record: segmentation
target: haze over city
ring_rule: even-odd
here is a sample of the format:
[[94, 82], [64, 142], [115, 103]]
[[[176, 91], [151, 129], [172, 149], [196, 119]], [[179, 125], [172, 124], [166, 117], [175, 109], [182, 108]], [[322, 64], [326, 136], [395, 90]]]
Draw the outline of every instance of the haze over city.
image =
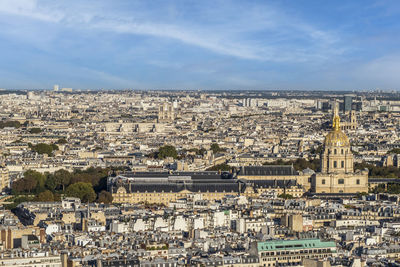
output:
[[399, 68], [400, 48], [400, 3], [396, 1], [378, 1], [366, 0], [338, 2], [334, 1], [277, 1], [110, 1], [99, 0], [92, 1], [2, 0], [0, 4], [0, 88], [13, 89], [48, 89], [57, 84], [78, 89], [128, 89], [231, 89], [338, 90], [368, 90], [372, 89], [397, 90], [400, 82]]

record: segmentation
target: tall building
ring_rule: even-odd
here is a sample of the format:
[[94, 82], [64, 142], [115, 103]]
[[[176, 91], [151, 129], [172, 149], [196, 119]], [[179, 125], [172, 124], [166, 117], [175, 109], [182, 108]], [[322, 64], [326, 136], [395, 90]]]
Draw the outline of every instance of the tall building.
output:
[[55, 91], [59, 91], [59, 84], [58, 86], [57, 84], [53, 86], [53, 90]]
[[170, 122], [174, 120], [175, 118], [175, 114], [173, 105], [169, 103], [163, 103], [160, 107], [159, 105], [158, 118], [158, 122]]
[[351, 95], [344, 95], [344, 100], [343, 111], [346, 113], [351, 111], [352, 110], [352, 106], [353, 96]]
[[368, 172], [364, 171], [360, 171], [354, 172], [353, 165], [353, 155], [351, 151], [350, 142], [346, 134], [341, 129], [337, 106], [334, 111], [332, 129], [325, 138], [323, 151], [321, 155], [321, 171], [313, 175], [311, 188], [313, 193], [351, 193], [368, 192]]

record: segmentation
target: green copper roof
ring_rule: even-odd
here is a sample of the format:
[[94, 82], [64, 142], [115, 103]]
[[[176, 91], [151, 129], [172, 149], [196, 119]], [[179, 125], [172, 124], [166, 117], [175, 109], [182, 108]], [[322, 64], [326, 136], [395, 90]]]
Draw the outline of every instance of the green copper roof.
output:
[[300, 239], [298, 240], [274, 240], [263, 242], [258, 242], [257, 246], [258, 250], [258, 251], [285, 250], [307, 249], [314, 248], [332, 248], [332, 247], [336, 248], [336, 243], [331, 241], [322, 241], [319, 239]]

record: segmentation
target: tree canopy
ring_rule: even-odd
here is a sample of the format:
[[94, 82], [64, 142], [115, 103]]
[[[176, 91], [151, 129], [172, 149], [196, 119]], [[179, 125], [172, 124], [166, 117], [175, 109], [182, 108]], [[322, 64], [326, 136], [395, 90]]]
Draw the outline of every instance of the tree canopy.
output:
[[58, 146], [54, 144], [50, 144], [40, 143], [35, 145], [29, 144], [29, 148], [30, 147], [32, 151], [36, 152], [39, 154], [47, 154], [48, 156], [52, 156], [54, 150], [58, 150]]
[[225, 151], [225, 149], [222, 149], [217, 143], [213, 143], [211, 146], [211, 150], [212, 150], [215, 155], [216, 153]]
[[32, 128], [28, 131], [32, 134], [37, 134], [42, 132], [43, 131], [39, 128]]
[[93, 202], [96, 198], [96, 194], [91, 184], [90, 183], [80, 182], [76, 182], [78, 183], [71, 184], [66, 190], [66, 195], [70, 197], [75, 197], [80, 198], [82, 202]]
[[207, 171], [228, 171], [232, 170], [232, 167], [224, 163], [216, 165], [215, 165], [207, 169]]
[[101, 203], [108, 204], [112, 203], [113, 199], [112, 194], [104, 190], [100, 192], [98, 197], [97, 202]]
[[21, 123], [17, 121], [0, 121], [0, 128], [2, 129], [8, 127], [19, 128], [21, 127]]
[[160, 147], [157, 154], [157, 158], [162, 159], [169, 157], [171, 157], [175, 159], [179, 156], [178, 155], [177, 151], [175, 147], [171, 145], [166, 145], [161, 147]]
[[362, 170], [366, 168], [369, 170], [369, 177], [376, 178], [400, 178], [400, 168], [394, 167], [396, 166], [387, 166], [389, 167], [381, 166], [376, 166], [373, 164], [364, 161], [361, 163], [355, 163], [354, 165], [354, 169], [360, 169]]
[[47, 190], [45, 191], [44, 191], [40, 193], [35, 197], [34, 201], [43, 202], [50, 202], [54, 201], [54, 195], [51, 191]]

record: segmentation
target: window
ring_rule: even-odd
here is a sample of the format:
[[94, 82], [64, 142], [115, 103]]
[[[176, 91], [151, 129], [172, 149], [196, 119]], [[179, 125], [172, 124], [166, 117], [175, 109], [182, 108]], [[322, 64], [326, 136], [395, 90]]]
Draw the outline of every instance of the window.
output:
[[341, 168], [344, 168], [344, 161], [341, 161]]
[[357, 179], [356, 182], [357, 185], [361, 184], [360, 183], [360, 179]]
[[344, 179], [339, 179], [338, 182], [338, 184], [344, 184]]
[[344, 150], [342, 148], [341, 150], [341, 154], [344, 154]]
[[326, 180], [325, 182], [325, 179], [322, 179], [322, 182], [320, 183], [325, 184]]
[[337, 150], [335, 148], [334, 150], [334, 154], [336, 155], [337, 154]]
[[337, 161], [332, 162], [334, 163], [334, 168], [337, 168]]

